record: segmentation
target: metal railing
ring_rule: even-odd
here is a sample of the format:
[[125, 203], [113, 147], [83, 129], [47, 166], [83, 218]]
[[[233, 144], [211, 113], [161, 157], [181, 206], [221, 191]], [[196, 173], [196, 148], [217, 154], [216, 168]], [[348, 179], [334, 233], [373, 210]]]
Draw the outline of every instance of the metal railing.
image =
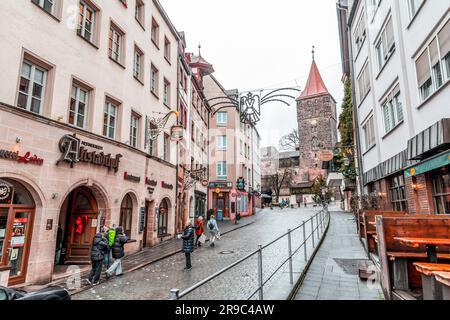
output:
[[[304, 257], [304, 261], [308, 263], [308, 241], [311, 240], [312, 248], [314, 250], [319, 242], [327, 227], [330, 220], [330, 216], [327, 206], [324, 209], [312, 216], [294, 229], [290, 229], [284, 234], [280, 236], [266, 245], [258, 245], [258, 249], [254, 251], [226, 267], [211, 275], [182, 292], [178, 289], [172, 289], [170, 292], [170, 300], [178, 300], [202, 287], [231, 269], [249, 260], [253, 257], [257, 256], [257, 276], [258, 288], [246, 299], [250, 300], [258, 293], [258, 300], [264, 300], [264, 288], [285, 265], [288, 264], [289, 274], [289, 281], [292, 286], [294, 282], [293, 260], [294, 256], [302, 250]], [[276, 269], [264, 280], [263, 257], [263, 250], [267, 249], [280, 241], [287, 237], [287, 251], [288, 255]], [[292, 250], [293, 240], [293, 234], [297, 231], [301, 232], [302, 236], [298, 235], [301, 242], [299, 246], [294, 251]], [[306, 237], [307, 229], [309, 229], [309, 235]]]

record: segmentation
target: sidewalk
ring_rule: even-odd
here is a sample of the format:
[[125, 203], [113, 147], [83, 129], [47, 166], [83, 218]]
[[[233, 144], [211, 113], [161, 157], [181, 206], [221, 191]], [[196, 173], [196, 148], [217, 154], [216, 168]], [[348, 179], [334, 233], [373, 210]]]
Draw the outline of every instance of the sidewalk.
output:
[[[153, 247], [143, 249], [143, 250], [136, 253], [125, 256], [122, 260], [123, 273], [129, 273], [174, 255], [181, 252], [182, 243], [180, 239], [175, 238], [166, 241]], [[256, 215], [248, 217], [242, 218], [237, 226], [233, 221], [229, 221], [217, 222], [222, 235], [224, 235], [252, 224], [261, 216], [261, 209], [257, 209]], [[71, 290], [69, 294], [74, 294], [82, 291], [90, 287], [85, 280], [89, 275], [90, 267], [88, 271], [81, 272], [81, 287], [75, 290]], [[67, 288], [67, 278], [74, 275], [68, 275], [68, 276], [57, 280], [45, 286], [56, 285]], [[37, 286], [30, 286], [28, 287], [24, 287], [25, 290], [31, 290], [38, 289]], [[102, 275], [100, 283], [107, 281]]]
[[[384, 298], [379, 284], [374, 284], [371, 289], [368, 282], [363, 281], [359, 278], [358, 271], [359, 266], [369, 266], [373, 264], [367, 257], [356, 232], [354, 215], [340, 211], [335, 211], [331, 213], [331, 220], [329, 230], [323, 243], [313, 261], [308, 271], [305, 279], [295, 299], [296, 300], [379, 300]], [[333, 210], [338, 208], [329, 208]]]

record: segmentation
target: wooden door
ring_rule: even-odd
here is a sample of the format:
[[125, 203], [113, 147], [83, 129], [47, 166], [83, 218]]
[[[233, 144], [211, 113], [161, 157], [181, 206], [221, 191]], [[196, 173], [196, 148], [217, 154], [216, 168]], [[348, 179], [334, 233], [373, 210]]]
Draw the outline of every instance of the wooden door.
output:
[[32, 233], [35, 208], [12, 208], [12, 219], [7, 229], [6, 244], [8, 246], [6, 259], [10, 268], [10, 273], [8, 285], [17, 285], [15, 284], [25, 283]]
[[92, 242], [96, 232], [98, 222], [97, 218], [98, 212], [97, 204], [92, 194], [89, 189], [81, 188], [74, 191], [71, 197], [71, 204], [69, 207], [68, 216], [68, 230], [67, 249], [65, 259], [65, 264], [90, 264], [90, 253]]

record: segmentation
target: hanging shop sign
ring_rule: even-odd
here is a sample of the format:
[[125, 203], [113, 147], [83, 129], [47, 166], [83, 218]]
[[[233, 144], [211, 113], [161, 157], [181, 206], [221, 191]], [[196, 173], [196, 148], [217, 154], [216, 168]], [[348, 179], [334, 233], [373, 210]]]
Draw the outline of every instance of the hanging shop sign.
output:
[[141, 179], [141, 177], [136, 176], [132, 175], [127, 172], [125, 172], [124, 175], [124, 180], [130, 181], [131, 182], [140, 183]]
[[236, 186], [238, 190], [245, 190], [245, 179], [241, 178], [240, 177], [237, 181]]
[[26, 152], [25, 154], [21, 156], [18, 151], [16, 152], [5, 150], [0, 150], [0, 158], [2, 159], [11, 160], [20, 163], [37, 165], [39, 166], [43, 165], [44, 159], [40, 158], [36, 155], [32, 156], [30, 152]]
[[166, 183], [163, 181], [162, 180], [161, 185], [162, 188], [171, 190], [173, 189], [173, 185], [171, 184]]
[[72, 168], [76, 163], [81, 162], [89, 163], [100, 166], [106, 167], [108, 171], [113, 170], [117, 172], [119, 168], [120, 160], [123, 156], [120, 154], [115, 155], [114, 157], [110, 154], [105, 154], [104, 152], [88, 151], [85, 147], [93, 148], [101, 151], [103, 147], [82, 141], [74, 135], [66, 135], [61, 138], [59, 144], [59, 148], [62, 154], [60, 159], [56, 163], [57, 167], [61, 161], [68, 162]]

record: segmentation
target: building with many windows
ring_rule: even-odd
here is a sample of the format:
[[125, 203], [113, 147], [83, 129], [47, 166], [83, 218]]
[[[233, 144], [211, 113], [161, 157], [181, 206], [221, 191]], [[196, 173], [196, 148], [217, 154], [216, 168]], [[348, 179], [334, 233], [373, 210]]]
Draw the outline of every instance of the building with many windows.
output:
[[[150, 118], [160, 118], [177, 107], [178, 61], [178, 34], [157, 0], [100, 1], [88, 0], [53, 0], [0, 1], [2, 49], [0, 53], [0, 68], [2, 72], [0, 91], [0, 124], [3, 134], [0, 140], [0, 276], [10, 285], [47, 283], [64, 270], [66, 265], [84, 266], [90, 263], [89, 253], [93, 236], [103, 226], [122, 226], [130, 241], [125, 246], [126, 252], [132, 252], [174, 236], [175, 228], [174, 208], [175, 203], [176, 167], [175, 143], [170, 139], [170, 131], [164, 128], [154, 141], [150, 139]], [[173, 116], [168, 123], [168, 127], [175, 123]]]
[[[212, 99], [211, 108], [216, 103], [223, 102], [224, 104], [218, 105], [211, 114], [210, 121], [209, 175], [208, 198], [208, 208], [214, 210], [219, 219], [234, 219], [238, 211], [241, 216], [254, 214], [254, 197], [260, 195], [255, 190], [253, 174], [254, 167], [258, 165], [253, 159], [253, 148], [259, 145], [259, 135], [255, 135], [253, 126], [241, 123], [239, 111], [234, 107], [228, 107], [233, 105], [230, 99], [236, 98], [240, 94], [235, 90], [226, 90], [213, 75], [209, 75], [203, 78], [205, 90], [205, 95], [208, 100]], [[253, 142], [254, 137], [258, 140]]]
[[355, 92], [355, 121], [358, 129], [360, 154], [359, 164], [364, 192], [377, 196], [382, 210], [405, 210], [411, 213], [436, 214], [450, 213], [450, 110], [447, 105], [450, 98], [450, 11], [448, 1], [412, 0], [403, 1], [357, 0], [347, 2], [349, 42], [341, 36], [343, 55], [346, 56], [345, 41], [349, 44], [351, 68]]

